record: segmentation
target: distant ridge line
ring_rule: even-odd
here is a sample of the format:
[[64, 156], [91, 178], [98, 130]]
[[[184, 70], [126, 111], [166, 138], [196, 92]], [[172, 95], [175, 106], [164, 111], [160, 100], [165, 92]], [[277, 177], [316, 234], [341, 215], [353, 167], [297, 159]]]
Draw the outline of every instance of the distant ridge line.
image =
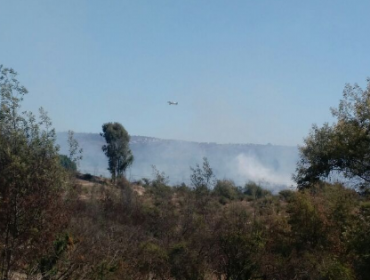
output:
[[[155, 140], [150, 142], [176, 142], [192, 144], [203, 145], [210, 145], [231, 146], [267, 146], [282, 147], [291, 148], [295, 148], [299, 145], [295, 146], [283, 145], [267, 143], [267, 144], [244, 143], [223, 143], [211, 142], [199, 141], [201, 142], [189, 140], [171, 139], [161, 138], [149, 136], [134, 135], [130, 135], [131, 137], [131, 143], [143, 143], [143, 141], [132, 141], [134, 137], [135, 138], [153, 140]], [[74, 132], [76, 136], [77, 135], [89, 135], [100, 136], [100, 134], [99, 133], [89, 132]], [[63, 131], [61, 132], [57, 132], [57, 136], [59, 134], [67, 134], [68, 132]]]

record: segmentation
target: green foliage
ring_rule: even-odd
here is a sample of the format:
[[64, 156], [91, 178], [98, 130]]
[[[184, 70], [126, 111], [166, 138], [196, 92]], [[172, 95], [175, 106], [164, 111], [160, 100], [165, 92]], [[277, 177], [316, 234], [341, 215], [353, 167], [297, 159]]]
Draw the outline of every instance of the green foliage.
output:
[[235, 186], [234, 182], [233, 182], [229, 180], [217, 180], [217, 182], [213, 190], [213, 194], [219, 197], [219, 202], [223, 204], [225, 204], [229, 201], [236, 200], [242, 197], [242, 194], [240, 190]]
[[291, 190], [283, 190], [279, 192], [279, 195], [283, 200], [288, 201], [294, 197], [295, 192]]
[[59, 160], [62, 167], [66, 169], [66, 170], [71, 172], [75, 172], [77, 171], [77, 167], [76, 163], [71, 160], [70, 159], [68, 156], [64, 155], [59, 155]]
[[370, 234], [369, 236], [370, 228], [370, 201], [367, 201], [360, 204], [359, 213], [357, 221], [357, 226], [353, 229], [351, 246], [355, 252], [355, 268], [358, 275], [362, 275], [360, 279], [370, 279], [370, 265], [369, 267], [370, 259]]
[[356, 279], [352, 269], [349, 267], [345, 265], [339, 260], [336, 258], [331, 257], [333, 258], [328, 258], [322, 263], [320, 267], [321, 275], [320, 279], [325, 280], [352, 280]]
[[157, 275], [161, 278], [165, 276], [168, 273], [167, 268], [168, 256], [166, 251], [162, 248], [156, 244], [151, 242], [145, 242], [140, 245], [140, 252], [141, 256], [139, 265], [138, 265], [141, 272], [144, 273], [152, 272]]
[[90, 181], [94, 179], [94, 176], [91, 174], [89, 173], [85, 173], [87, 174], [83, 174], [79, 177], [84, 180]]
[[[183, 185], [172, 189], [166, 185], [165, 175], [158, 172], [159, 179], [150, 181], [142, 194], [138, 194], [128, 182], [118, 183], [119, 188], [105, 189], [96, 201], [88, 200], [78, 207], [77, 219], [70, 228], [73, 235], [78, 236], [80, 242], [71, 249], [64, 251], [50, 271], [58, 271], [59, 275], [72, 264], [80, 268], [73, 272], [74, 280], [82, 273], [86, 273], [88, 279], [203, 279], [265, 279], [269, 280], [302, 279], [312, 280], [321, 279], [367, 279], [368, 248], [369, 210], [364, 198], [340, 185], [323, 184], [305, 191], [297, 192], [289, 191], [287, 200], [271, 194], [251, 200], [226, 199], [224, 206], [218, 203], [220, 198], [225, 197], [223, 191], [212, 192], [207, 201], [207, 207], [200, 203], [196, 190]], [[221, 190], [235, 189], [232, 183], [219, 181], [223, 185]], [[130, 189], [129, 204], [122, 191]]]
[[82, 155], [83, 151], [83, 149], [81, 148], [79, 148], [78, 140], [74, 139], [74, 132], [70, 130], [68, 132], [69, 154], [69, 159], [77, 166], [80, 160], [81, 161], [83, 157]]
[[147, 192], [153, 195], [153, 198], [155, 202], [155, 204], [166, 203], [170, 200], [173, 192], [173, 188], [168, 185], [169, 178], [168, 177], [164, 172], [160, 172], [153, 164], [152, 169], [152, 170], [154, 178], [153, 180], [146, 179], [145, 186]]
[[328, 241], [328, 223], [324, 205], [321, 204], [321, 201], [314, 200], [308, 193], [298, 193], [289, 204], [288, 211], [290, 214], [289, 223], [291, 226], [292, 234], [294, 235], [295, 245], [298, 250], [304, 250], [313, 249], [317, 246], [326, 246]]
[[154, 180], [152, 181], [152, 185], [155, 186], [167, 186], [169, 182], [169, 178], [164, 172], [160, 172], [156, 167], [157, 166], [152, 165], [153, 174], [154, 176]]
[[45, 280], [57, 274], [57, 270], [54, 265], [56, 265], [58, 260], [61, 256], [67, 249], [70, 242], [70, 236], [67, 234], [65, 234], [60, 237], [57, 238], [53, 245], [53, 249], [51, 253], [47, 256], [42, 257], [40, 261], [39, 262], [39, 269], [43, 278]]
[[256, 199], [264, 197], [268, 195], [271, 195], [271, 192], [262, 188], [262, 187], [257, 184], [253, 182], [250, 182], [246, 184], [243, 190], [243, 193], [253, 198], [254, 199]]
[[226, 235], [222, 236], [220, 242], [221, 252], [226, 258], [226, 262], [224, 268], [224, 272], [226, 276], [226, 279], [235, 280], [246, 280], [250, 279], [256, 269], [256, 265], [253, 259], [253, 255], [255, 252], [255, 248], [253, 243], [253, 239], [248, 236], [241, 233], [236, 232], [234, 233], [227, 233]]
[[0, 122], [0, 246], [0, 272], [2, 279], [8, 279], [10, 270], [19, 268], [19, 266], [27, 264], [31, 265], [33, 261], [44, 253], [48, 249], [59, 229], [64, 226], [66, 219], [62, 207], [63, 203], [61, 196], [68, 181], [61, 165], [57, 147], [55, 143], [55, 131], [51, 127], [51, 122], [45, 111], [41, 107], [39, 120], [31, 113], [27, 112], [19, 113], [20, 103], [27, 91], [16, 79], [16, 73], [11, 69], [0, 67], [0, 95], [1, 99]]
[[209, 191], [213, 186], [215, 182], [213, 181], [215, 180], [212, 168], [210, 166], [208, 159], [204, 157], [203, 160], [203, 164], [201, 168], [198, 163], [195, 168], [190, 168], [192, 172], [191, 176], [190, 177], [192, 184], [194, 187], [197, 193], [201, 194], [205, 194], [209, 193]]
[[342, 176], [346, 178], [351, 179], [353, 184], [360, 188], [368, 188], [370, 183], [370, 81], [368, 81], [368, 87], [363, 91], [358, 85], [352, 86], [347, 84], [343, 93], [343, 97], [337, 109], [332, 109], [332, 113], [336, 120], [334, 124], [330, 125], [326, 123], [321, 127], [314, 125], [304, 144], [300, 149], [300, 160], [294, 178], [300, 189], [309, 187], [319, 180], [328, 178], [332, 176]]
[[117, 270], [117, 266], [113, 264], [109, 263], [105, 262], [107, 261], [102, 261], [100, 264], [99, 263], [95, 269], [95, 274], [94, 274], [92, 279], [97, 280], [103, 280], [108, 279], [108, 276], [113, 273]]
[[103, 132], [100, 135], [104, 137], [107, 144], [102, 147], [102, 149], [108, 158], [108, 169], [112, 175], [112, 179], [114, 182], [117, 178], [121, 178], [126, 169], [133, 163], [134, 158], [131, 151], [129, 147], [130, 136], [125, 129], [121, 124], [116, 122], [117, 123], [109, 123], [103, 124], [102, 128]]
[[192, 250], [184, 243], [179, 243], [172, 246], [169, 253], [169, 259], [171, 267], [171, 276], [178, 280], [196, 280], [203, 279], [204, 276], [198, 264], [197, 265], [197, 260], [196, 256]]

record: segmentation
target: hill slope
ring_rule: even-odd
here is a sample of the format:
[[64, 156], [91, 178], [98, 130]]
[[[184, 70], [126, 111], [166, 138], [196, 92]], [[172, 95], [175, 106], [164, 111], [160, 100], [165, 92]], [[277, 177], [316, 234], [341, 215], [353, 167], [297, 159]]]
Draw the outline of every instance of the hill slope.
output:
[[[190, 167], [202, 163], [202, 158], [207, 157], [218, 179], [232, 179], [238, 184], [243, 184], [250, 180], [259, 182], [271, 189], [280, 189], [291, 185], [291, 175], [295, 169], [295, 165], [298, 159], [298, 147], [248, 144], [228, 144], [202, 143], [173, 140], [167, 140], [149, 137], [137, 136], [131, 136], [130, 146], [135, 158], [134, 164], [127, 173], [127, 177], [132, 180], [137, 180], [145, 177], [152, 178], [152, 165], [155, 165], [158, 170], [167, 174], [172, 184], [189, 183]], [[84, 151], [80, 168], [82, 172], [98, 175], [102, 174], [108, 176], [107, 167], [107, 159], [101, 149], [105, 141], [98, 133], [75, 133], [75, 137]], [[57, 133], [57, 142], [61, 147], [61, 153], [66, 154], [68, 150], [67, 133]]]

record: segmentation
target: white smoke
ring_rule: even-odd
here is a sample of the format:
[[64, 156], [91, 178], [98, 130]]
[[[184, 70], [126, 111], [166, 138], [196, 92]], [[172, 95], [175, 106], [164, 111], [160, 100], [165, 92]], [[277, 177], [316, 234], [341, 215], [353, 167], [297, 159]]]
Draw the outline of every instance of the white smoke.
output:
[[253, 181], [257, 183], [260, 183], [265, 186], [272, 189], [280, 189], [284, 186], [286, 187], [294, 184], [291, 178], [291, 174], [287, 173], [278, 173], [274, 170], [263, 165], [255, 156], [251, 155], [240, 154], [236, 157], [236, 161], [237, 171], [238, 175], [246, 181]]
[[[291, 175], [294, 171], [298, 156], [298, 148], [270, 145], [234, 144], [199, 143], [174, 140], [165, 140], [148, 137], [132, 136], [130, 145], [135, 158], [133, 166], [125, 174], [131, 181], [146, 178], [152, 179], [152, 165], [155, 165], [157, 169], [170, 177], [170, 185], [185, 183], [191, 185], [190, 177], [191, 173], [190, 167], [194, 167], [198, 164], [202, 165], [203, 157], [207, 157], [217, 179], [227, 179], [232, 180], [239, 186], [243, 186], [249, 181], [253, 181], [270, 190], [277, 191], [288, 187], [292, 185]], [[101, 148], [104, 143], [103, 137], [96, 133], [75, 133], [75, 136], [84, 152], [79, 170], [84, 173], [89, 173], [95, 175], [102, 175], [109, 177], [107, 157], [103, 153]], [[68, 154], [67, 133], [57, 133], [57, 142], [61, 147], [60, 154]]]

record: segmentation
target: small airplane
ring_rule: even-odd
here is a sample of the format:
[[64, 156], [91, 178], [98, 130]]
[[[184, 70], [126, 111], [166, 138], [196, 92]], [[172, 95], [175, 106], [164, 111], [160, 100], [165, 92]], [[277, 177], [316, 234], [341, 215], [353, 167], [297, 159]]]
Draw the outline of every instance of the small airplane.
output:
[[168, 104], [171, 105], [178, 105], [178, 102], [168, 101]]

